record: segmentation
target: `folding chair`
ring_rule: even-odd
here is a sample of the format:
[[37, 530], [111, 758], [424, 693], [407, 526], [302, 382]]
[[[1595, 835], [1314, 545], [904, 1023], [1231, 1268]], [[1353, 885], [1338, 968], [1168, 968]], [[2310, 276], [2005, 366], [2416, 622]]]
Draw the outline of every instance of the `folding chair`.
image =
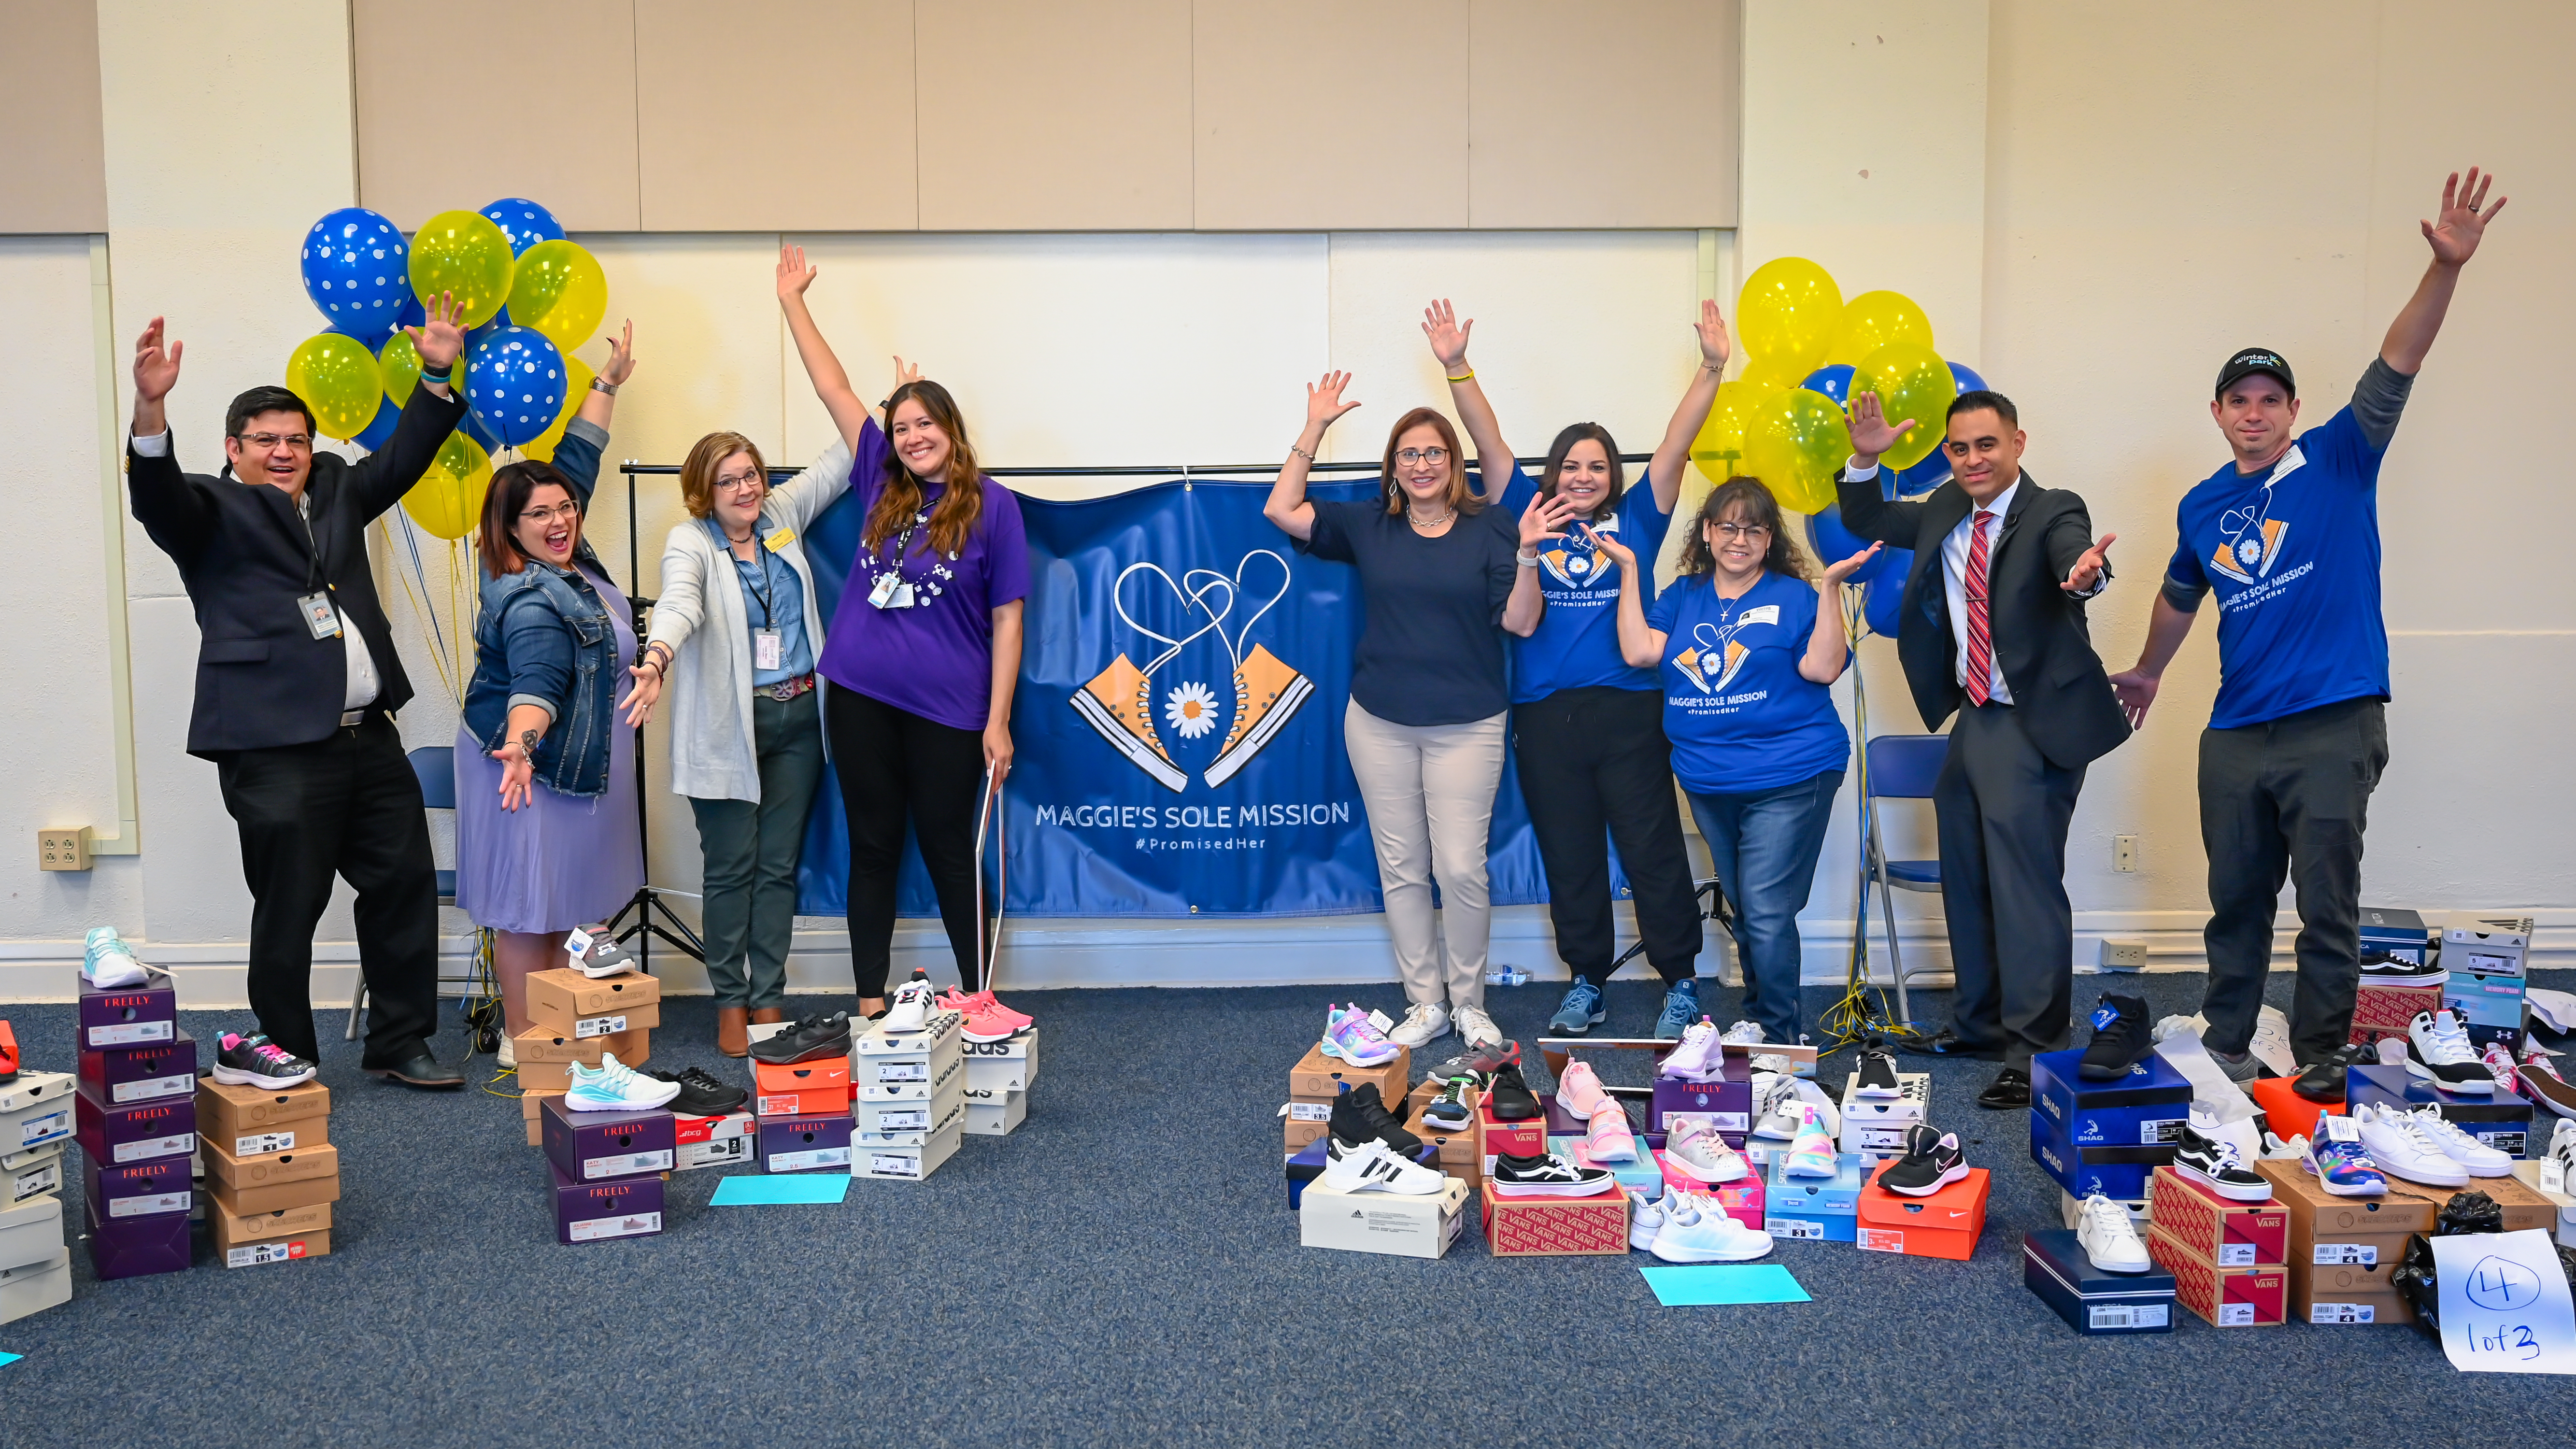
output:
[[[407, 758], [418, 780], [426, 810], [456, 810], [453, 746], [431, 746], [409, 751]], [[362, 976], [355, 992], [343, 1040], [357, 1041], [369, 994]], [[456, 872], [452, 869], [436, 870], [436, 887], [439, 905], [455, 904]]]
[[[1865, 747], [1865, 763], [1868, 829], [1864, 845], [1864, 898], [1871, 882], [1878, 888], [1901, 1018], [1912, 1020], [1893, 902], [1894, 890], [1938, 893], [1942, 886], [1939, 860], [1891, 861], [1886, 857], [1879, 832], [1879, 799], [1930, 799], [1946, 759], [1948, 739], [1943, 735], [1883, 735], [1870, 738]], [[1865, 897], [1860, 904], [1859, 918], [1865, 923], [1869, 905]]]

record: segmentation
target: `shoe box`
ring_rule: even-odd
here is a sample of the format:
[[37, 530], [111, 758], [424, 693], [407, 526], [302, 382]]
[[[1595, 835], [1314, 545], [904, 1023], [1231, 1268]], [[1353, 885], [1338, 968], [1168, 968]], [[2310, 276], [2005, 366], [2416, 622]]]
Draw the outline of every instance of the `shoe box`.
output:
[[198, 1051], [195, 1041], [182, 1030], [169, 1040], [140, 1042], [121, 1046], [79, 1049], [76, 1067], [79, 1090], [103, 1105], [120, 1105], [191, 1095], [197, 1090]]
[[962, 1094], [937, 1117], [922, 1143], [915, 1145], [878, 1145], [871, 1143], [854, 1146], [849, 1169], [850, 1176], [902, 1180], [925, 1179], [955, 1153], [963, 1135], [965, 1109]]
[[0, 1323], [6, 1323], [67, 1301], [70, 1296], [69, 1252], [65, 1239], [65, 1213], [60, 1195], [48, 1194], [0, 1210]]
[[675, 1170], [689, 1170], [751, 1163], [757, 1155], [757, 1117], [745, 1111], [704, 1117], [674, 1113]]
[[2108, 1082], [2084, 1082], [2078, 1072], [2083, 1053], [2080, 1049], [2037, 1055], [2031, 1062], [2031, 1107], [2060, 1139], [2074, 1147], [2175, 1146], [2187, 1121], [2194, 1088], [2178, 1070], [2154, 1053], [2132, 1066], [2127, 1076]]
[[969, 1085], [964, 1092], [966, 1111], [964, 1130], [967, 1135], [1004, 1136], [1015, 1130], [1026, 1119], [1026, 1091], [997, 1088], [979, 1089]]
[[207, 1216], [247, 1217], [338, 1202], [341, 1196], [340, 1178], [335, 1174], [239, 1188], [210, 1180], [203, 1188]]
[[2149, 1177], [2155, 1167], [2171, 1164], [2178, 1146], [2120, 1145], [2076, 1146], [2057, 1130], [2051, 1118], [2034, 1106], [2030, 1113], [2032, 1158], [2068, 1193], [2079, 1199], [2094, 1193], [2125, 1202], [2149, 1198]]
[[277, 1210], [237, 1215], [210, 1209], [204, 1220], [213, 1245], [222, 1253], [236, 1247], [308, 1240], [320, 1235], [326, 1244], [323, 1253], [307, 1253], [316, 1257], [327, 1254], [327, 1235], [332, 1226], [333, 1209], [330, 1203], [311, 1203]]
[[849, 1113], [853, 1100], [850, 1057], [842, 1057], [792, 1064], [755, 1063], [754, 1113], [761, 1117], [790, 1117]]
[[1033, 1027], [1017, 1036], [1000, 1042], [961, 1041], [961, 1052], [966, 1061], [967, 1087], [969, 1091], [1026, 1092], [1033, 1083], [1038, 1068], [1039, 1028]]
[[[2558, 1215], [2554, 1230], [2554, 1239], [2560, 1246], [2576, 1246], [2576, 1195], [2562, 1189], [2576, 1185], [2550, 1174], [2551, 1163], [2544, 1161], [2525, 1161], [2514, 1164], [2515, 1179], [2557, 1207]], [[2548, 1186], [2551, 1181], [2560, 1181], [2561, 1187]]]
[[[2152, 1217], [2152, 1195], [2136, 1199], [2112, 1199], [2128, 1216], [2134, 1229], [2143, 1237], [2150, 1225]], [[2085, 1200], [2061, 1191], [2061, 1223], [2071, 1231], [2080, 1225]], [[2152, 1179], [2147, 1186], [2152, 1189]]]
[[2437, 1208], [2431, 1200], [2401, 1191], [2366, 1198], [2330, 1194], [2297, 1160], [2268, 1159], [2256, 1164], [2288, 1214], [2287, 1266], [2290, 1278], [2289, 1317], [2321, 1325], [2413, 1322], [2414, 1313], [2388, 1282], [2410, 1234], [2430, 1231]]
[[963, 1108], [969, 1098], [962, 1087], [928, 1100], [858, 1103], [855, 1110], [856, 1146], [918, 1146], [924, 1144], [937, 1127]]
[[327, 1143], [331, 1096], [328, 1088], [314, 1081], [281, 1090], [219, 1083], [207, 1077], [196, 1086], [198, 1133], [204, 1145], [222, 1149], [237, 1158], [310, 1149]]
[[2274, 1326], [2286, 1321], [2289, 1276], [2285, 1267], [2222, 1268], [2176, 1238], [2158, 1222], [2145, 1237], [2151, 1261], [2173, 1276], [2177, 1301], [2214, 1326], [2219, 1328]]
[[276, 1186], [323, 1177], [336, 1177], [340, 1168], [336, 1147], [326, 1143], [290, 1151], [238, 1157], [209, 1142], [203, 1150], [210, 1185], [239, 1190]]
[[[1320, 1043], [1313, 1045], [1291, 1069], [1288, 1100], [1280, 1113], [1285, 1119], [1285, 1146], [1292, 1152], [1321, 1139], [1326, 1134], [1331, 1104], [1344, 1088], [1374, 1083], [1390, 1112], [1406, 1102], [1410, 1077], [1410, 1051], [1400, 1048], [1396, 1057], [1375, 1066], [1360, 1067], [1323, 1054]], [[1535, 1136], [1543, 1144], [1543, 1133]]]
[[1546, 1114], [1530, 1119], [1507, 1121], [1494, 1115], [1492, 1102], [1489, 1098], [1479, 1104], [1477, 1110], [1477, 1129], [1480, 1139], [1482, 1175], [1491, 1177], [1497, 1157], [1502, 1155], [1529, 1156], [1545, 1152], [1548, 1133]]
[[534, 1147], [542, 1147], [542, 1107], [545, 1100], [566, 1095], [566, 1091], [561, 1089], [547, 1090], [528, 1089], [523, 1086], [519, 1099], [522, 1109], [527, 1145]]
[[594, 979], [573, 968], [558, 968], [528, 975], [525, 987], [526, 1010], [530, 1021], [551, 1033], [581, 1041], [659, 1026], [660, 981], [639, 971]]
[[2244, 1202], [2222, 1197], [2171, 1167], [2159, 1167], [2152, 1176], [2153, 1226], [2219, 1268], [2288, 1267], [2290, 1210], [2280, 1201]]
[[852, 1167], [855, 1118], [847, 1110], [804, 1117], [763, 1116], [757, 1119], [759, 1154], [764, 1170], [771, 1173], [794, 1172], [829, 1169], [847, 1173]]
[[[2430, 1080], [2415, 1076], [2406, 1066], [2381, 1064], [2349, 1067], [2346, 1072], [2346, 1111], [2364, 1104], [2412, 1111], [2427, 1105], [2437, 1106], [2440, 1116], [2488, 1146], [2516, 1158], [2527, 1158], [2532, 1141], [2535, 1107], [2528, 1099], [2500, 1090], [2490, 1094], [2451, 1093], [2440, 1090]], [[2544, 1129], [2538, 1144], [2545, 1149], [2547, 1137]]]
[[[98, 1199], [85, 1190], [82, 1213], [95, 1278], [106, 1280], [182, 1271], [191, 1267], [191, 1214], [185, 1203], [175, 1210], [120, 1217], [104, 1216]], [[174, 1164], [180, 1182], [186, 1181], [186, 1159], [180, 1158]]]
[[1876, 1166], [1875, 1160], [1858, 1154], [1838, 1154], [1835, 1159], [1836, 1174], [1830, 1179], [1788, 1175], [1786, 1153], [1775, 1158], [1765, 1190], [1764, 1230], [1776, 1238], [1850, 1243], [1856, 1241], [1858, 1201]]
[[1480, 1219], [1492, 1257], [1599, 1255], [1625, 1257], [1632, 1249], [1629, 1239], [1630, 1202], [1625, 1192], [1614, 1184], [1593, 1197], [1499, 1197], [1490, 1178], [1480, 1187]]
[[64, 1141], [57, 1140], [44, 1146], [0, 1155], [0, 1209], [11, 1208], [41, 1195], [60, 1191], [66, 1179], [63, 1155]]
[[570, 1067], [575, 1063], [594, 1069], [600, 1066], [604, 1055], [613, 1052], [622, 1065], [642, 1069], [650, 1060], [650, 1029], [642, 1027], [586, 1038], [575, 1037], [542, 1025], [512, 1038], [517, 1080], [522, 1091], [562, 1092], [570, 1088]]
[[1728, 1215], [1744, 1226], [1758, 1231], [1764, 1228], [1766, 1197], [1765, 1186], [1766, 1170], [1748, 1163], [1748, 1170], [1743, 1176], [1725, 1183], [1707, 1183], [1684, 1171], [1666, 1152], [1657, 1151], [1655, 1155], [1664, 1179], [1664, 1190], [1668, 1192], [1676, 1188], [1714, 1198]]
[[2169, 1272], [2113, 1273], [2096, 1268], [2073, 1229], [2031, 1231], [2023, 1240], [2024, 1286], [2043, 1300], [2077, 1333], [2089, 1336], [2172, 1332], [2177, 1280]]
[[2327, 1114], [2344, 1115], [2344, 1103], [2320, 1103], [2299, 1095], [2294, 1089], [2296, 1077], [2273, 1077], [2260, 1079], [2246, 1085], [2246, 1090], [2263, 1116], [2267, 1128], [2285, 1142], [2294, 1136], [2314, 1136], [2318, 1117]]
[[2527, 955], [2534, 923], [2528, 918], [2453, 912], [2444, 923], [2441, 959], [2449, 978], [2441, 988], [2443, 1004], [2458, 1014], [2473, 1046], [2481, 1050], [2492, 1041], [2504, 1041], [2509, 1047], [2518, 1042], [2524, 1026]]
[[185, 1160], [197, 1147], [194, 1097], [160, 1100], [106, 1108], [84, 1094], [74, 1094], [74, 1139], [91, 1159], [115, 1166], [169, 1157]]
[[2359, 945], [2364, 953], [2377, 951], [2421, 966], [2430, 958], [2432, 934], [2422, 916], [2415, 911], [2396, 908], [2364, 906], [2359, 913]]
[[2533, 1230], [2555, 1232], [2560, 1210], [2554, 1201], [2515, 1175], [2493, 1178], [2473, 1178], [2464, 1189], [2420, 1184], [2391, 1176], [2389, 1198], [2407, 1197], [2429, 1203], [2435, 1215], [2455, 1197], [2470, 1193], [2484, 1193], [2502, 1209], [2503, 1232]]
[[[1328, 1161], [1328, 1144], [1320, 1140], [1285, 1156], [1285, 1173], [1289, 1208], [1292, 1212], [1300, 1209], [1303, 1189], [1320, 1177]], [[1441, 1166], [1437, 1157], [1437, 1149], [1426, 1139], [1423, 1146], [1416, 1151], [1414, 1160], [1423, 1166], [1439, 1168], [1445, 1176], [1464, 1182], [1472, 1195], [1477, 1183]]]
[[304, 1260], [329, 1255], [331, 1236], [328, 1230], [317, 1230], [281, 1238], [217, 1248], [221, 1266], [230, 1269]]
[[75, 1129], [75, 1080], [71, 1074], [21, 1070], [14, 1081], [0, 1085], [0, 1153], [20, 1154], [72, 1139]]
[[1672, 1113], [1713, 1114], [1719, 1131], [1740, 1149], [1743, 1136], [1750, 1128], [1753, 1103], [1749, 1069], [1746, 1057], [1730, 1051], [1721, 1060], [1721, 1079], [1713, 1082], [1689, 1082], [1657, 1075], [1654, 1082], [1646, 1121], [1650, 1131], [1667, 1132], [1666, 1119]]
[[1895, 1098], [1866, 1098], [1857, 1096], [1858, 1075], [1849, 1075], [1839, 1106], [1841, 1117], [1840, 1152], [1889, 1158], [1903, 1155], [1906, 1132], [1927, 1119], [1930, 1074], [1897, 1073], [1900, 1095]]
[[1549, 1151], [1578, 1166], [1608, 1171], [1623, 1189], [1638, 1193], [1651, 1201], [1660, 1198], [1664, 1189], [1663, 1167], [1652, 1150], [1637, 1138], [1633, 1156], [1625, 1160], [1597, 1159], [1590, 1152], [1582, 1138], [1576, 1137], [1550, 1138]]
[[2388, 1038], [2405, 1039], [2412, 1020], [2420, 1013], [2443, 1009], [2443, 987], [2439, 985], [2405, 985], [2377, 982], [2364, 978], [2357, 986], [2354, 1011], [2347, 1039], [2352, 1043], [2368, 1047]]
[[1920, 1197], [1893, 1193], [1878, 1185], [1878, 1178], [1893, 1163], [1884, 1160], [1873, 1163], [1867, 1184], [1856, 1201], [1855, 1246], [1863, 1250], [1963, 1261], [1972, 1257], [1984, 1225], [1990, 1188], [1989, 1170], [1971, 1167], [1966, 1178], [1944, 1185], [1934, 1193]]
[[94, 1160], [84, 1160], [82, 1167], [83, 1200], [96, 1216], [111, 1221], [167, 1214], [189, 1215], [194, 1205], [194, 1189], [188, 1161], [182, 1157], [124, 1166], [103, 1166]]
[[951, 1010], [931, 1013], [922, 1031], [896, 1034], [886, 1032], [881, 1021], [854, 1038], [850, 1058], [850, 1074], [858, 1104], [926, 1100], [962, 1093], [965, 1082], [962, 1034], [963, 1016]]
[[78, 1047], [85, 1050], [153, 1042], [172, 1042], [177, 1036], [175, 988], [171, 977], [165, 972], [147, 971], [146, 981], [138, 985], [109, 989], [92, 986], [84, 976], [78, 998]]
[[656, 1234], [664, 1230], [665, 1182], [655, 1173], [591, 1181], [578, 1180], [551, 1163], [549, 1169], [558, 1242], [566, 1245]]
[[592, 1182], [671, 1170], [676, 1158], [676, 1128], [672, 1112], [660, 1109], [620, 1112], [575, 1112], [566, 1109], [563, 1097], [547, 1097], [541, 1105], [541, 1143], [549, 1160], [565, 1177], [577, 1182]]
[[1443, 1177], [1440, 1192], [1410, 1195], [1374, 1190], [1353, 1193], [1337, 1192], [1316, 1181], [1305, 1188], [1298, 1211], [1301, 1246], [1431, 1259], [1441, 1258], [1460, 1235], [1469, 1186], [1455, 1178]]

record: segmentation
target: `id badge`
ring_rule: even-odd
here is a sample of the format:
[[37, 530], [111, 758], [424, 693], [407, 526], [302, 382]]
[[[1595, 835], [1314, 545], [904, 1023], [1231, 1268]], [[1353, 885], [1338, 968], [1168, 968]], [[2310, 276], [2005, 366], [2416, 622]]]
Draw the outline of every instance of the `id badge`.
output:
[[313, 637], [318, 640], [342, 637], [343, 629], [337, 612], [327, 590], [301, 596], [297, 601]]
[[867, 598], [869, 604], [879, 610], [898, 606], [893, 603], [900, 580], [898, 574], [888, 573], [877, 578]]
[[783, 668], [783, 645], [781, 633], [775, 628], [758, 628], [753, 631], [753, 640], [756, 669], [765, 671]]
[[908, 582], [898, 580], [894, 589], [892, 598], [886, 607], [898, 609], [907, 609], [915, 606], [916, 600], [914, 586]]

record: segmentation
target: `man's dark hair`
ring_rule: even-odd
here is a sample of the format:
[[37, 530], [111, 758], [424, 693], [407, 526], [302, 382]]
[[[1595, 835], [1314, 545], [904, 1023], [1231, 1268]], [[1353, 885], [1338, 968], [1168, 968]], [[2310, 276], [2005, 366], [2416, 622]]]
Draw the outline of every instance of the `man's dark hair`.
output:
[[1993, 390], [1978, 389], [1960, 393], [1945, 413], [1945, 421], [1966, 412], [1991, 408], [2008, 428], [2018, 429], [2017, 410], [2009, 398]]
[[304, 401], [290, 390], [281, 386], [262, 386], [246, 391], [235, 398], [229, 406], [226, 419], [227, 437], [241, 437], [250, 419], [264, 413], [293, 411], [305, 418], [305, 431], [310, 434], [316, 431], [314, 414]]

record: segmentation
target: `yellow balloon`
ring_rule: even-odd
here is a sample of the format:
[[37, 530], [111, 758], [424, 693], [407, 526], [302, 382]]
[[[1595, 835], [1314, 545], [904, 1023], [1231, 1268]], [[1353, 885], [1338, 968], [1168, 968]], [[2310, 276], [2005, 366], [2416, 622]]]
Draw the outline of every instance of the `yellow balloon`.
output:
[[423, 529], [442, 539], [461, 539], [476, 527], [492, 472], [489, 456], [471, 437], [460, 431], [451, 433], [426, 473], [402, 498], [402, 506]]
[[416, 346], [407, 332], [396, 332], [385, 344], [379, 358], [385, 396], [398, 408], [406, 404], [422, 370], [422, 364]]
[[1834, 480], [1849, 454], [1850, 442], [1844, 415], [1831, 398], [1811, 390], [1797, 389], [1766, 396], [1766, 405], [1754, 418], [1747, 437], [1747, 472], [1763, 480], [1785, 510], [1812, 515], [1836, 499]]
[[579, 358], [567, 354], [564, 359], [567, 367], [566, 395], [558, 417], [545, 432], [522, 448], [522, 455], [528, 459], [551, 462], [557, 445], [563, 437], [569, 422], [576, 415], [589, 390], [595, 372]]
[[1773, 356], [1755, 358], [1749, 362], [1739, 380], [1758, 389], [1784, 391], [1799, 388], [1814, 369], [1798, 366], [1793, 359]]
[[1876, 290], [1848, 300], [1826, 355], [1825, 365], [1857, 365], [1881, 347], [1898, 342], [1913, 342], [1930, 349], [1936, 344], [1927, 314], [1909, 298], [1893, 291]]
[[464, 310], [458, 325], [469, 330], [491, 320], [510, 297], [514, 268], [509, 243], [498, 225], [474, 211], [457, 210], [438, 214], [422, 225], [412, 238], [408, 274], [415, 295], [425, 306], [442, 293], [451, 293]]
[[1855, 399], [1865, 392], [1876, 392], [1887, 421], [1912, 420], [1918, 425], [1901, 436], [1881, 461], [1900, 470], [1922, 460], [1942, 444], [1948, 408], [1958, 395], [1955, 376], [1945, 362], [1927, 346], [1900, 341], [1878, 349], [1857, 365], [1848, 390]]
[[606, 314], [607, 286], [603, 269], [586, 249], [568, 240], [547, 240], [531, 246], [517, 260], [509, 302], [512, 323], [541, 332], [567, 353], [589, 342]]
[[313, 410], [317, 430], [332, 438], [349, 439], [363, 431], [374, 418], [383, 384], [377, 361], [363, 343], [340, 333], [324, 332], [299, 344], [291, 355], [285, 373], [286, 386]]
[[1805, 258], [1787, 257], [1766, 262], [1747, 279], [1738, 299], [1737, 333], [1753, 356], [1770, 361], [1802, 378], [1821, 363], [1844, 306], [1840, 290], [1828, 271]]
[[1778, 392], [1741, 379], [1721, 384], [1705, 422], [1690, 448], [1693, 464], [1713, 485], [1744, 471], [1748, 423], [1768, 400], [1776, 398]]

